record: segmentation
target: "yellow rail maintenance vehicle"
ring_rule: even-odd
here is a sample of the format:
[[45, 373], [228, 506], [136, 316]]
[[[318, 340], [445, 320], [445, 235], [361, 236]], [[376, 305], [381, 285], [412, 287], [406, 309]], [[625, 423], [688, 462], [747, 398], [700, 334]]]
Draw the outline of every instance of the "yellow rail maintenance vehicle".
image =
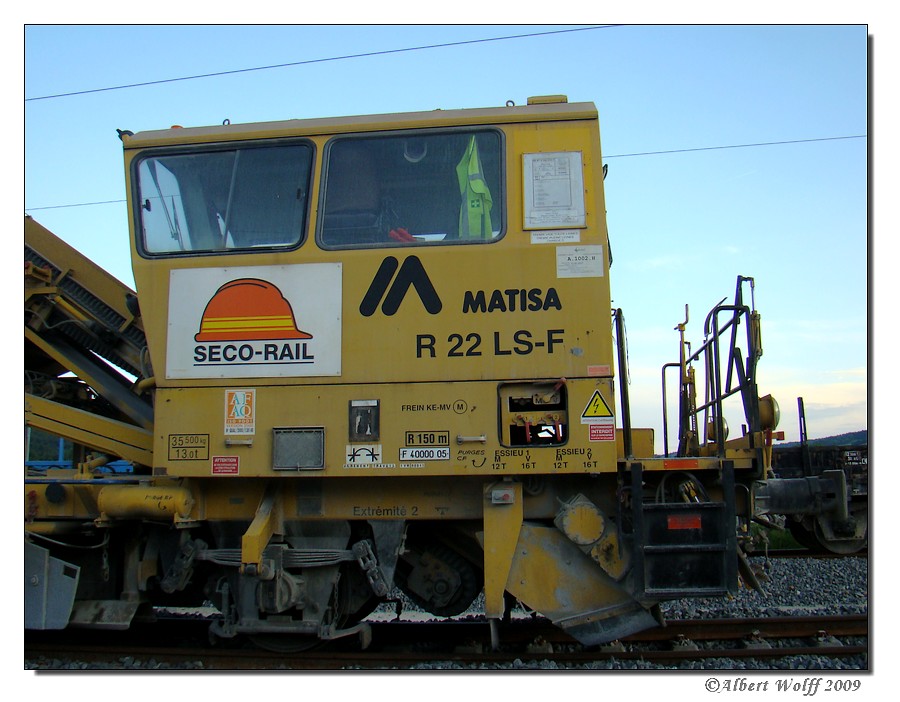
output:
[[[631, 428], [621, 310], [611, 310], [610, 263], [597, 109], [552, 95], [518, 106], [121, 133], [124, 150], [136, 294], [26, 217], [26, 419], [29, 425], [66, 437], [84, 449], [73, 467], [25, 471], [26, 626], [37, 630], [81, 626], [124, 628], [162, 606], [215, 604], [214, 635], [302, 643], [368, 634], [365, 617], [397, 587], [426, 611], [443, 617], [462, 613], [483, 593], [485, 617], [496, 623], [517, 599], [586, 644], [607, 642], [658, 624], [660, 601], [736, 593], [740, 580], [758, 585], [743, 552], [750, 547], [749, 522], [808, 505], [847, 523], [845, 487], [837, 474], [791, 484], [767, 479], [778, 405], [757, 395], [756, 362], [761, 354], [759, 314], [743, 300], [753, 280], [739, 277], [734, 304], [721, 304], [707, 317], [706, 340], [695, 354], [680, 330], [678, 451], [655, 458], [652, 430]], [[724, 406], [735, 399], [743, 416], [744, 435], [726, 442]], [[699, 405], [695, 364], [706, 378]], [[119, 458], [128, 470], [109, 468]]]

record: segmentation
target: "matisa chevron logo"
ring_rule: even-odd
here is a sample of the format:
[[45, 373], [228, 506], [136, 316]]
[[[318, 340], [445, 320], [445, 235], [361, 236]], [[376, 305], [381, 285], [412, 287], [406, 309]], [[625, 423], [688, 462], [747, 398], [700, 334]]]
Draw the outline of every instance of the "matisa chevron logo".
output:
[[418, 295], [426, 311], [433, 315], [439, 313], [442, 308], [442, 302], [427, 274], [423, 265], [417, 256], [408, 256], [401, 265], [395, 257], [389, 256], [383, 260], [372, 281], [359, 307], [360, 314], [367, 317], [372, 316], [377, 310], [380, 303], [383, 314], [391, 316], [397, 312], [408, 291], [412, 286]]

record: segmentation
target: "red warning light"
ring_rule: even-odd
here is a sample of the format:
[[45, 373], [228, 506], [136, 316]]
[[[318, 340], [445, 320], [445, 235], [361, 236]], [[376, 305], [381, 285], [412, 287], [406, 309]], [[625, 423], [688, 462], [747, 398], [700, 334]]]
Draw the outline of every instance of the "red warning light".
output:
[[685, 515], [668, 515], [667, 520], [667, 526], [669, 530], [699, 530], [702, 526], [702, 521], [699, 514], [687, 514]]

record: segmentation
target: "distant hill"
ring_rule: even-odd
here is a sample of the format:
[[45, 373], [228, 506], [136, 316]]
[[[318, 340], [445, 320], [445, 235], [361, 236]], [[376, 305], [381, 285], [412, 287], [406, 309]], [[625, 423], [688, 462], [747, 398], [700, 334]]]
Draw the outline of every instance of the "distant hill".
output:
[[[868, 430], [862, 430], [823, 438], [811, 439], [807, 442], [811, 446], [866, 446], [868, 443]], [[775, 448], [788, 448], [800, 446], [800, 442], [788, 442], [784, 443], [776, 443]]]

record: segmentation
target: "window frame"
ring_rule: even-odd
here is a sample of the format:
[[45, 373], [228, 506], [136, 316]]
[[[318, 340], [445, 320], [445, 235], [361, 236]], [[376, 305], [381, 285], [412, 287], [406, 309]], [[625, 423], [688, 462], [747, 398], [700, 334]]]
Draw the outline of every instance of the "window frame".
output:
[[[129, 165], [132, 193], [131, 214], [135, 229], [135, 247], [140, 256], [147, 259], [201, 257], [294, 251], [302, 247], [309, 237], [314, 182], [318, 149], [315, 141], [306, 136], [272, 139], [243, 140], [146, 148], [139, 152]], [[307, 169], [305, 185], [306, 193], [299, 231], [295, 232], [295, 241], [286, 244], [193, 250], [151, 251], [146, 244], [142, 213], [143, 204], [141, 186], [140, 167], [146, 160], [172, 156], [187, 156], [247, 150], [285, 147], [304, 146], [309, 149], [309, 164]]]
[[[489, 125], [475, 125], [438, 128], [420, 128], [337, 134], [330, 137], [323, 146], [317, 204], [317, 213], [314, 237], [318, 248], [329, 251], [364, 250], [390, 248], [412, 247], [416, 248], [464, 245], [486, 245], [496, 243], [504, 239], [509, 228], [507, 210], [508, 196], [506, 142], [506, 133], [498, 127]], [[431, 241], [422, 240], [412, 243], [390, 241], [341, 244], [327, 243], [324, 239], [325, 209], [332, 149], [335, 144], [341, 142], [371, 140], [380, 138], [425, 137], [436, 135], [459, 134], [492, 133], [497, 136], [499, 145], [498, 158], [498, 187], [500, 203], [496, 203], [496, 196], [492, 194], [495, 201], [491, 210], [501, 213], [501, 225], [499, 233], [495, 236], [485, 240], [469, 239], [446, 239]]]

